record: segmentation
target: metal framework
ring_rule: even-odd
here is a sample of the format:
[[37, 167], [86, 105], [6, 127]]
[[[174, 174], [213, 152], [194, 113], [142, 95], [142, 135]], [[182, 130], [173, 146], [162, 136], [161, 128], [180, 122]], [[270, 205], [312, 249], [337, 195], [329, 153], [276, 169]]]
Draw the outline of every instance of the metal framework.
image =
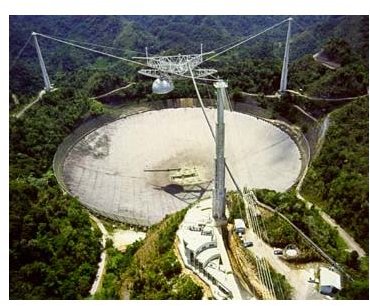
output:
[[205, 77], [213, 74], [218, 71], [214, 69], [197, 69], [196, 67], [200, 65], [203, 61], [203, 55], [205, 54], [199, 53], [201, 54], [176, 55], [172, 56], [134, 57], [134, 59], [146, 59], [146, 65], [151, 69], [142, 69], [138, 72], [143, 75], [155, 78], [158, 78], [171, 75], [171, 78], [191, 77], [190, 68], [193, 72], [195, 77], [198, 78]]

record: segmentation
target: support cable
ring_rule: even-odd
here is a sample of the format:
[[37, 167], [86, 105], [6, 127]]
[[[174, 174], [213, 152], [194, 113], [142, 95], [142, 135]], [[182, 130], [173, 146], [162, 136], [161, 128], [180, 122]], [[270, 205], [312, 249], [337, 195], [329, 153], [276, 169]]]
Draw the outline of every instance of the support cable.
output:
[[9, 71], [11, 71], [14, 66], [23, 52], [26, 47], [30, 41], [32, 37], [32, 35], [30, 35], [26, 42], [19, 52], [18, 53], [12, 64], [10, 66]]
[[[247, 208], [246, 208], [250, 217], [251, 218], [255, 228], [255, 232], [260, 239], [262, 239], [263, 231], [259, 225], [259, 221], [257, 217], [256, 210], [253, 204], [252, 199], [252, 198], [249, 191], [246, 195]], [[266, 262], [264, 258], [260, 258], [262, 259], [260, 260], [262, 269], [265, 275], [266, 280], [266, 284], [269, 291], [272, 299], [276, 299], [276, 295], [274, 287], [274, 283], [272, 279], [271, 273], [269, 267]]]
[[[124, 61], [141, 66], [145, 67], [149, 67], [146, 64], [140, 62], [125, 58], [105, 52], [77, 44], [72, 42], [68, 42], [67, 40], [57, 38], [44, 34], [39, 33], [35, 33], [36, 35], [49, 39], [62, 43], [78, 48], [96, 53]], [[214, 82], [218, 80], [214, 79], [210, 79], [202, 77], [198, 77], [195, 79], [203, 81], [209, 81]], [[188, 78], [192, 78], [192, 76], [183, 75], [171, 72], [171, 74], [180, 77], [190, 79]]]
[[261, 263], [260, 258], [257, 256], [255, 256], [255, 259], [258, 271], [260, 275], [260, 279], [264, 287], [263, 296], [263, 298], [267, 299], [271, 299], [271, 293], [268, 287], [266, 275], [265, 271], [262, 266]]
[[192, 70], [189, 64], [188, 65], [188, 69], [189, 69], [196, 93], [201, 106], [202, 111], [205, 118], [210, 131], [213, 138], [215, 141], [215, 134], [213, 130], [212, 126], [206, 113], [205, 110], [202, 98], [201, 98], [195, 79]]
[[148, 66], [140, 62], [135, 61], [125, 58], [118, 56], [105, 52], [90, 48], [73, 43], [60, 39], [52, 37], [51, 36], [39, 33], [36, 33], [36, 35], [46, 38], [62, 43], [78, 48], [86, 50], [93, 52], [110, 57], [124, 61], [145, 67]]
[[[77, 43], [87, 45], [104, 48], [109, 49], [122, 51], [136, 53], [141, 54], [145, 54], [147, 53], [143, 52], [132, 50], [120, 48], [109, 46], [93, 43], [81, 41], [69, 39], [67, 39], [59, 37], [53, 37], [56, 39], [62, 40], [66, 42], [75, 43]], [[37, 33], [40, 35], [45, 35], [47, 34], [43, 34]]]
[[251, 36], [228, 48], [205, 59], [203, 62], [203, 63], [212, 59], [222, 54], [239, 46], [271, 30], [275, 28], [288, 21], [290, 19], [286, 19], [276, 24], [272, 26], [271, 26], [260, 32]]
[[266, 270], [266, 272], [268, 276], [268, 280], [270, 285], [272, 297], [276, 300], [276, 295], [274, 286], [274, 282], [273, 282], [270, 269], [268, 264], [265, 258], [263, 256], [261, 260]]
[[[324, 43], [322, 42], [321, 42], [314, 36], [302, 26], [294, 19], [292, 20], [303, 32], [301, 33], [304, 33], [311, 37], [317, 44], [319, 46], [320, 46]], [[315, 34], [315, 31], [314, 32]]]

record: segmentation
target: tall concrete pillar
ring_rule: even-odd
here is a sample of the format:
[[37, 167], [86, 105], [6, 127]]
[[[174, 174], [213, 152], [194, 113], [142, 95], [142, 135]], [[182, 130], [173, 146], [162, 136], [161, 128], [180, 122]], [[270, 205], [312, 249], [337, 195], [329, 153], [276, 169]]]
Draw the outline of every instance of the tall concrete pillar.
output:
[[38, 43], [37, 37], [37, 33], [33, 32], [32, 34], [38, 57], [40, 65], [42, 72], [45, 88], [46, 91], [50, 91], [52, 88], [48, 74], [46, 68], [41, 51], [41, 50]]
[[288, 20], [288, 28], [287, 32], [285, 50], [283, 64], [281, 76], [280, 87], [279, 92], [284, 94], [287, 88], [287, 85], [288, 69], [290, 45], [291, 27], [291, 21], [294, 19], [290, 18]]
[[217, 90], [217, 112], [216, 135], [216, 148], [215, 171], [215, 183], [213, 193], [213, 198], [212, 215], [216, 224], [216, 225], [220, 225], [228, 223], [227, 222], [225, 214], [225, 198], [226, 194], [225, 183], [225, 159], [224, 155], [225, 137], [224, 110], [224, 104], [227, 98], [226, 93], [227, 85], [222, 79], [214, 84]]

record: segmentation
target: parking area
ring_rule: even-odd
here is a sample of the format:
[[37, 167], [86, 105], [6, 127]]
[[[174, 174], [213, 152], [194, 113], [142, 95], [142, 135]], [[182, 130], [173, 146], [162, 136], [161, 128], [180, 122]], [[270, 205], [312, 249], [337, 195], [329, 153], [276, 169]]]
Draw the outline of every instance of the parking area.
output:
[[321, 300], [326, 298], [318, 292], [315, 286], [317, 285], [313, 282], [309, 282], [312, 277], [312, 269], [316, 269], [321, 264], [317, 263], [313, 263], [301, 265], [295, 267], [291, 264], [288, 264], [281, 259], [281, 255], [275, 254], [276, 250], [257, 237], [250, 229], [246, 229], [245, 234], [239, 234], [241, 238], [244, 242], [248, 242], [248, 249], [255, 255], [259, 257], [264, 257], [275, 270], [277, 272], [285, 276], [293, 289], [292, 299]]

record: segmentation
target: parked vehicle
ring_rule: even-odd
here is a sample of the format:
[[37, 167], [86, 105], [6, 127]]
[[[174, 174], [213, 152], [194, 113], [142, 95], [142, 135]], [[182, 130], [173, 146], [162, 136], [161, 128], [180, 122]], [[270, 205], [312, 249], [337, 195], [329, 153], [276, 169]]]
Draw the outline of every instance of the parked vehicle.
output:
[[252, 247], [253, 246], [253, 242], [249, 241], [244, 241], [243, 245], [245, 245], [243, 246], [247, 248], [248, 247]]
[[281, 249], [274, 249], [274, 255], [283, 255], [283, 250]]

